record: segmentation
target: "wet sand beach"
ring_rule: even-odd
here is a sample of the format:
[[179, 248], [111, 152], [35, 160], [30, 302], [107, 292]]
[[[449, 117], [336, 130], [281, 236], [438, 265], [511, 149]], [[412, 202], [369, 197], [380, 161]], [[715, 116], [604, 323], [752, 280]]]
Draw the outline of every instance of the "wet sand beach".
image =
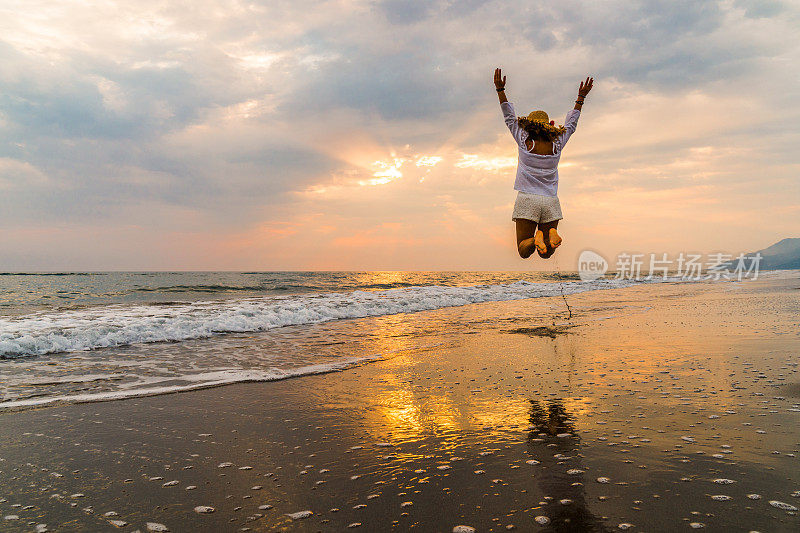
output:
[[343, 531], [458, 531], [458, 525], [481, 531], [739, 531], [800, 531], [800, 280], [796, 273], [741, 283], [663, 283], [569, 295], [574, 317], [568, 321], [561, 297], [482, 304], [298, 328], [298, 334], [324, 335], [327, 328], [369, 329], [375, 340], [357, 350], [395, 354], [383, 360], [339, 372], [266, 383], [247, 383], [167, 395], [0, 413], [0, 531]]

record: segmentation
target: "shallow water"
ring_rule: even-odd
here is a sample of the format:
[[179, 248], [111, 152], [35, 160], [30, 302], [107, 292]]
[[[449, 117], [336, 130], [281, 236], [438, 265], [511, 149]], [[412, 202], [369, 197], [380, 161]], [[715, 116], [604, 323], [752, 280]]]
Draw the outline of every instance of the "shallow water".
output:
[[[382, 324], [394, 321], [388, 317], [484, 302], [526, 299], [637, 285], [635, 281], [604, 279], [592, 282], [568, 281], [573, 276], [563, 275], [563, 281], [554, 282], [552, 273], [290, 273], [245, 274], [217, 273], [101, 273], [85, 274], [0, 276], [0, 293], [7, 295], [8, 312], [0, 317], [0, 410], [67, 401], [93, 401], [178, 391], [245, 381], [268, 381], [338, 370], [392, 356], [396, 352], [370, 343], [382, 337]], [[403, 349], [422, 348], [429, 343], [419, 331], [406, 333], [416, 339]], [[63, 298], [65, 303], [30, 311], [55, 297]]]

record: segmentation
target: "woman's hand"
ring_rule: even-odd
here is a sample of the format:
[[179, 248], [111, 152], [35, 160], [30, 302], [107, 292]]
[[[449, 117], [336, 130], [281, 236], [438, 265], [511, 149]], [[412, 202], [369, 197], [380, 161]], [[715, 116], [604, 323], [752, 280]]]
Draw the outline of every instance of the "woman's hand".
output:
[[585, 81], [581, 82], [579, 87], [578, 94], [578, 98], [575, 102], [574, 109], [580, 111], [584, 102], [585, 98], [591, 90], [593, 85], [593, 78], [587, 77]]
[[501, 75], [501, 69], [496, 67], [494, 74], [494, 83], [497, 91], [499, 91], [504, 89], [506, 81], [506, 77]]
[[589, 93], [592, 88], [593, 84], [593, 78], [587, 77], [585, 81], [580, 83], [580, 86], [578, 91], [578, 95], [585, 98]]
[[494, 74], [494, 82], [498, 95], [499, 100], [501, 104], [508, 101], [504, 91], [506, 81], [506, 77], [502, 75], [500, 68], [496, 68]]

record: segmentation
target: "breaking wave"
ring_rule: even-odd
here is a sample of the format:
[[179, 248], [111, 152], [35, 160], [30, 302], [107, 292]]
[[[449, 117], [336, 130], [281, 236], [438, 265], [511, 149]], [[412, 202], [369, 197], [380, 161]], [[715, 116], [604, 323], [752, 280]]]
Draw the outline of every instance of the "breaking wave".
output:
[[465, 286], [416, 286], [378, 290], [359, 290], [343, 293], [267, 296], [210, 301], [159, 304], [118, 304], [59, 311], [50, 311], [0, 318], [0, 358], [12, 358], [122, 346], [134, 344], [204, 338], [227, 333], [257, 332], [285, 326], [321, 323], [328, 321], [424, 311], [484, 302], [513, 300], [553, 296], [596, 290], [626, 287], [638, 283], [631, 280], [602, 279], [590, 282], [541, 283], [522, 281], [504, 284]]

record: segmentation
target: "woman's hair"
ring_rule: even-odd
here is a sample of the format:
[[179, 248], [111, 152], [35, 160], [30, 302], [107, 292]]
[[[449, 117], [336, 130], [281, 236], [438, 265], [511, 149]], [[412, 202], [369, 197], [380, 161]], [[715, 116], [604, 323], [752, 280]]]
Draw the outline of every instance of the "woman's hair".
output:
[[518, 120], [519, 126], [528, 133], [531, 139], [536, 140], [553, 142], [562, 134], [567, 130], [564, 126], [556, 126], [546, 122], [535, 120], [531, 120], [527, 117], [519, 117]]

